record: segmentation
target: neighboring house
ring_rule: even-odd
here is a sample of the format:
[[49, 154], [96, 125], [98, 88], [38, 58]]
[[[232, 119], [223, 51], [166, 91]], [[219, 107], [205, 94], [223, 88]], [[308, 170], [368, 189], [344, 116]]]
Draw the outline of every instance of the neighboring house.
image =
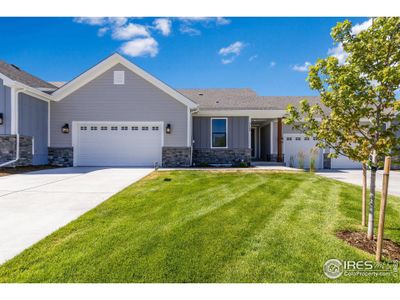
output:
[[[118, 54], [114, 54], [67, 83], [49, 83], [27, 73], [15, 66], [0, 61], [0, 165], [52, 164], [66, 166], [152, 166], [156, 164], [168, 167], [213, 164], [247, 164], [252, 161], [279, 162], [298, 165], [298, 154], [301, 150], [308, 155], [316, 142], [282, 123], [288, 103], [297, 103], [305, 97], [270, 97], [258, 96], [252, 89], [195, 89], [175, 90], [138, 67]], [[359, 164], [342, 157], [332, 160], [321, 150], [317, 156], [317, 167], [334, 168], [359, 167]], [[313, 103], [318, 102], [319, 97], [306, 97]]]

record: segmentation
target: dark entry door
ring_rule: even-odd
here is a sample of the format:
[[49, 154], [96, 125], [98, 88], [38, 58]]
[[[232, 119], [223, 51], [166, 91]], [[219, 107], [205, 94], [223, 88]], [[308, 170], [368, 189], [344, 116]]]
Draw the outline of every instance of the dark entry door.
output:
[[251, 157], [254, 158], [256, 157], [256, 142], [255, 144], [256, 138], [256, 132], [255, 128], [251, 128]]

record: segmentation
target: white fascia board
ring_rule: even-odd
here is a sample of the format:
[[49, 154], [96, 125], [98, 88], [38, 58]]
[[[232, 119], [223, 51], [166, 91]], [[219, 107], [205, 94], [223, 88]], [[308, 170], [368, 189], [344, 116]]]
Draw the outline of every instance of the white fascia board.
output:
[[52, 96], [41, 91], [37, 89], [24, 84], [17, 81], [15, 81], [0, 73], [0, 80], [1, 78], [3, 80], [3, 84], [11, 88], [14, 87], [19, 89], [23, 89], [23, 91], [22, 92], [37, 98], [41, 100], [47, 101], [52, 100]]
[[265, 118], [269, 119], [280, 118], [284, 117], [284, 116], [286, 112], [285, 110], [201, 110], [201, 109], [196, 113], [195, 112], [194, 116], [208, 116], [212, 117], [225, 116], [247, 116], [254, 119], [259, 118]]
[[187, 98], [160, 80], [151, 75], [131, 62], [120, 55], [115, 53], [95, 66], [91, 68], [79, 76], [63, 86], [52, 94], [55, 101], [59, 101], [70, 94], [86, 84], [98, 76], [102, 74], [115, 65], [120, 64], [152, 84], [169, 95], [190, 108], [192, 110], [197, 108], [198, 104]]

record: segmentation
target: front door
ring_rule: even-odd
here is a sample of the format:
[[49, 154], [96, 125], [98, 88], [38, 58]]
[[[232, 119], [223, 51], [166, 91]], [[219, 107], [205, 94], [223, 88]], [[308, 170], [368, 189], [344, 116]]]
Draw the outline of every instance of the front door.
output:
[[251, 156], [252, 158], [256, 158], [256, 128], [251, 128]]

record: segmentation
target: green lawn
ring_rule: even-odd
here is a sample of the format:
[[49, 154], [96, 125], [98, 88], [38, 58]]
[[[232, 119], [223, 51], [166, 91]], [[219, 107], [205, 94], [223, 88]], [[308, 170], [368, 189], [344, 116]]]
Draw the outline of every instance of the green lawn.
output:
[[[62, 228], [0, 267], [0, 282], [400, 282], [399, 277], [342, 277], [336, 280], [328, 280], [322, 272], [322, 266], [327, 259], [334, 258], [349, 260], [373, 260], [373, 256], [352, 247], [335, 237], [335, 231], [343, 229], [361, 230], [359, 223], [361, 188], [305, 173], [254, 172], [162, 171], [151, 175], [127, 188], [73, 222]], [[400, 199], [391, 197], [389, 201], [386, 236], [400, 242]]]

